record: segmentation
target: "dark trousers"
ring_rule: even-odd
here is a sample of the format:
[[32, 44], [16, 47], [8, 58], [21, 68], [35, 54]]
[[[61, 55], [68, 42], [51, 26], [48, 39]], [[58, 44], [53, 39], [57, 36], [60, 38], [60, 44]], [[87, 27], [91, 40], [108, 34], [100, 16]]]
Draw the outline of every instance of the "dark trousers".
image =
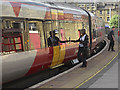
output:
[[78, 56], [78, 60], [83, 62], [83, 65], [81, 66], [87, 66], [87, 63], [86, 59], [87, 55], [87, 48], [81, 47], [79, 47], [78, 55], [76, 56]]
[[110, 42], [108, 50], [109, 52], [110, 48], [113, 52], [114, 48], [114, 41], [112, 40], [110, 40]]

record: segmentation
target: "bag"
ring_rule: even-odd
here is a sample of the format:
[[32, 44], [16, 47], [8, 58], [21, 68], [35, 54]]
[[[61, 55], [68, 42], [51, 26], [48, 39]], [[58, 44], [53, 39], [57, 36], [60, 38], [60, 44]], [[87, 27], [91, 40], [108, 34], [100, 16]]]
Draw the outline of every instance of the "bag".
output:
[[110, 32], [107, 37], [109, 41], [111, 39]]

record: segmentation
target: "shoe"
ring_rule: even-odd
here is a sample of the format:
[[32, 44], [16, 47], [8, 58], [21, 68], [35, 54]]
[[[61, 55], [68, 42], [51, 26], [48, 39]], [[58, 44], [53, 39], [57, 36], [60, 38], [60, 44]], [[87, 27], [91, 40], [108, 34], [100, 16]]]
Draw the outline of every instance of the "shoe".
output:
[[116, 51], [114, 50], [110, 50], [114, 52]]
[[79, 66], [82, 68], [87, 67], [87, 65], [81, 65], [83, 66]]

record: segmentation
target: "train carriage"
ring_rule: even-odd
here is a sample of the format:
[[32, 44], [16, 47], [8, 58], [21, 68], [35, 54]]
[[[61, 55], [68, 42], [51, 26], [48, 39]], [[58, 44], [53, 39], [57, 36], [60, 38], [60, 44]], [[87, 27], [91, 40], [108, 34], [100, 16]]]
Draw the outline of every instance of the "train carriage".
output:
[[89, 12], [91, 17], [91, 30], [92, 44], [92, 50], [94, 50], [94, 49], [98, 43], [102, 41], [103, 39], [104, 41], [105, 35], [105, 24], [104, 20], [94, 15], [93, 13]]
[[[2, 57], [2, 69], [3, 83], [25, 76], [50, 68], [53, 68], [62, 65], [67, 62], [77, 58], [77, 55], [79, 43], [66, 42], [59, 45], [58, 46], [48, 47], [47, 39], [49, 36], [49, 32], [55, 29], [56, 29], [60, 32], [57, 35], [61, 41], [72, 39], [78, 39], [80, 35], [80, 30], [85, 27], [87, 33], [89, 37], [89, 49], [91, 46], [93, 50], [95, 48], [94, 44], [92, 45], [93, 40], [97, 45], [102, 39], [97, 42], [94, 39], [103, 37], [104, 33], [97, 36], [98, 32], [102, 33], [101, 32], [101, 30], [103, 30], [102, 26], [95, 26], [93, 21], [85, 10], [82, 9], [77, 7], [72, 7], [71, 5], [63, 3], [43, 3], [32, 1], [27, 2], [23, 2], [19, 0], [19, 2], [15, 1], [7, 0], [2, 0], [2, 4], [0, 1], [0, 6], [1, 4], [3, 9], [0, 17], [2, 21], [1, 20], [2, 32], [2, 49], [1, 53]], [[93, 24], [90, 26], [91, 21], [91, 19]], [[94, 32], [96, 32], [96, 35], [93, 35]], [[94, 15], [94, 20], [96, 20], [96, 18]], [[94, 27], [91, 29], [89, 27]]]

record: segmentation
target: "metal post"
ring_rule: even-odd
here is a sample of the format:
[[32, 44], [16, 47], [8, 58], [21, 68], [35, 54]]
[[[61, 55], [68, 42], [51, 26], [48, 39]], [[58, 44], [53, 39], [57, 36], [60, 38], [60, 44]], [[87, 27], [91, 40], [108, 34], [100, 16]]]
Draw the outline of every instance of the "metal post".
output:
[[120, 27], [119, 23], [120, 25], [120, 1], [117, 3], [119, 3], [118, 6], [118, 32], [120, 28]]
[[111, 18], [111, 8], [109, 8], [109, 18], [110, 16], [109, 21]]
[[[2, 19], [0, 17], [0, 54], [1, 56], [2, 48]], [[2, 4], [0, 7], [0, 12], [1, 10], [0, 15], [1, 17], [2, 15]], [[1, 0], [0, 3], [2, 3]]]

